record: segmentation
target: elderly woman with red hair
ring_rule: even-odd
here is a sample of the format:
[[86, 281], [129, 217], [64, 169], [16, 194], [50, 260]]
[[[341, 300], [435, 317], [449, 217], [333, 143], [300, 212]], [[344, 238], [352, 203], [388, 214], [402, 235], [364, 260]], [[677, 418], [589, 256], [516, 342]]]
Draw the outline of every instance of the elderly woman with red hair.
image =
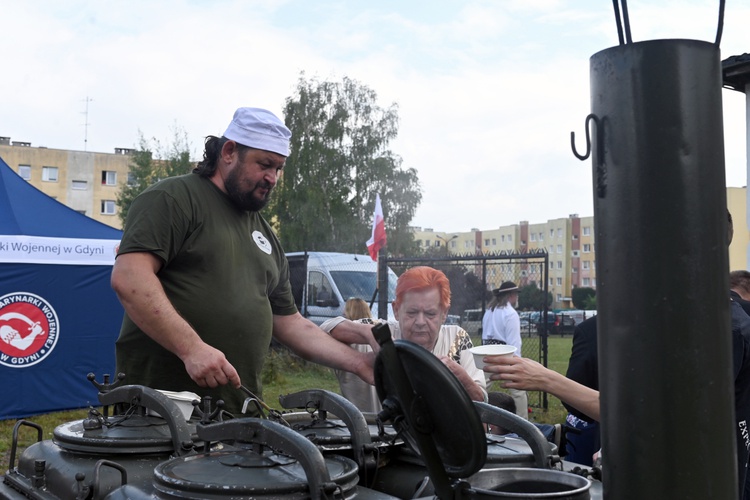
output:
[[[443, 272], [427, 266], [410, 268], [399, 277], [396, 288], [396, 298], [392, 305], [396, 321], [389, 324], [393, 338], [411, 341], [430, 351], [446, 365], [461, 383], [473, 401], [487, 401], [486, 383], [484, 373], [476, 367], [470, 349], [473, 345], [468, 333], [457, 325], [444, 325], [450, 304], [451, 295], [449, 281]], [[351, 345], [355, 350], [366, 351], [379, 348], [372, 335], [372, 325], [339, 317], [326, 322], [320, 326], [338, 340]], [[342, 394], [361, 410], [367, 412], [377, 412], [381, 407], [375, 388], [355, 377], [339, 377]]]

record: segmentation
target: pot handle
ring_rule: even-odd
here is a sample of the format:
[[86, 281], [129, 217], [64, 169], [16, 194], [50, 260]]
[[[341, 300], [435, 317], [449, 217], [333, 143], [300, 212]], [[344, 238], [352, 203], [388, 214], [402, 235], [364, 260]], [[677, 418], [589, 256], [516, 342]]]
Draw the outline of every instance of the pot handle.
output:
[[280, 404], [285, 408], [303, 408], [308, 409], [313, 408], [319, 411], [328, 412], [343, 420], [351, 434], [352, 445], [357, 463], [368, 473], [374, 472], [377, 463], [372, 452], [372, 441], [367, 422], [362, 413], [355, 405], [341, 395], [323, 389], [311, 389], [279, 397]]
[[338, 487], [331, 479], [324, 457], [318, 448], [310, 441], [295, 431], [276, 422], [262, 419], [248, 417], [229, 420], [224, 422], [205, 425], [201, 424], [197, 425], [197, 433], [199, 438], [205, 441], [239, 440], [244, 442], [261, 444], [277, 451], [281, 451], [299, 461], [305, 472], [309, 485], [310, 496], [314, 500], [325, 498]]
[[474, 401], [474, 403], [482, 422], [502, 427], [516, 434], [524, 440], [531, 448], [535, 461], [535, 467], [539, 468], [548, 469], [552, 467], [553, 457], [551, 444], [548, 442], [539, 429], [530, 422], [511, 412], [487, 403]]
[[105, 393], [100, 392], [98, 397], [101, 404], [105, 405], [124, 404], [136, 404], [157, 412], [164, 418], [169, 427], [176, 456], [183, 456], [190, 452], [194, 445], [191, 435], [183, 414], [176, 404], [165, 395], [154, 389], [138, 385], [125, 385], [113, 389]]

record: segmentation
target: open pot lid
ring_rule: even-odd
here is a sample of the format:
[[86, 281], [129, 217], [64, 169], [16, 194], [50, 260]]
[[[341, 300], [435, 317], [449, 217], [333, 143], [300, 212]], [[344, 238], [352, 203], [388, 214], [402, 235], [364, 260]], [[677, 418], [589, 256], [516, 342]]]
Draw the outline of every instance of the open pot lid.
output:
[[417, 344], [402, 340], [392, 340], [387, 324], [380, 324], [373, 327], [373, 333], [381, 348], [375, 363], [375, 385], [384, 410], [378, 416], [384, 421], [391, 421], [394, 427], [423, 459], [433, 482], [447, 484], [447, 478], [465, 478], [480, 470], [486, 460], [487, 453], [486, 438], [482, 423], [473, 403], [459, 381], [437, 357]]

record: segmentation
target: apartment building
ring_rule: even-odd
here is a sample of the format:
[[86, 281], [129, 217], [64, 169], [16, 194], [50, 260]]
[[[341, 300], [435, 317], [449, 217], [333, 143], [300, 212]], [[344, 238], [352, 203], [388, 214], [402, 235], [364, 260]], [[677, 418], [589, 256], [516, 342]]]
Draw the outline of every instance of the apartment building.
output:
[[[576, 213], [564, 218], [552, 219], [542, 223], [531, 223], [524, 221], [515, 224], [487, 230], [472, 229], [464, 233], [447, 233], [429, 228], [414, 227], [414, 236], [420, 248], [445, 247], [450, 254], [475, 254], [497, 252], [522, 252], [544, 249], [548, 255], [548, 289], [553, 298], [552, 308], [572, 308], [572, 289], [579, 287], [588, 287], [596, 289], [596, 250], [593, 216], [581, 217]], [[730, 270], [750, 269], [750, 234], [747, 223], [747, 187], [728, 187], [727, 192], [727, 205], [733, 217], [735, 231], [733, 242], [729, 249]], [[493, 283], [493, 276], [488, 276], [488, 287], [497, 287], [500, 283]], [[530, 274], [537, 274], [535, 269], [529, 269]], [[518, 276], [519, 283], [523, 283], [523, 276]]]
[[[449, 254], [459, 254], [464, 255], [503, 252], [531, 252], [537, 250], [545, 250], [548, 255], [548, 272], [546, 276], [548, 288], [553, 298], [552, 308], [572, 308], [571, 290], [576, 287], [585, 286], [596, 288], [594, 243], [593, 242], [593, 217], [580, 218], [576, 213], [566, 218], [555, 219], [542, 223], [531, 224], [527, 221], [521, 221], [516, 224], [485, 230], [474, 228], [465, 233], [448, 233], [428, 228], [414, 228], [414, 236], [420, 248], [445, 248]], [[543, 276], [541, 270], [534, 267], [540, 265], [532, 263], [523, 268], [518, 268], [519, 276], [513, 278], [522, 286], [530, 280], [525, 277]], [[489, 288], [499, 287], [501, 281], [508, 277], [501, 272], [496, 276], [490, 273], [487, 278]], [[543, 284], [538, 281], [537, 285], [542, 288]]]
[[11, 141], [9, 137], [0, 137], [0, 157], [18, 174], [44, 193], [71, 208], [100, 222], [119, 229], [122, 227], [116, 204], [116, 199], [122, 185], [127, 182], [132, 149], [116, 148], [114, 153], [103, 153], [65, 150], [40, 147], [32, 147], [30, 142]]

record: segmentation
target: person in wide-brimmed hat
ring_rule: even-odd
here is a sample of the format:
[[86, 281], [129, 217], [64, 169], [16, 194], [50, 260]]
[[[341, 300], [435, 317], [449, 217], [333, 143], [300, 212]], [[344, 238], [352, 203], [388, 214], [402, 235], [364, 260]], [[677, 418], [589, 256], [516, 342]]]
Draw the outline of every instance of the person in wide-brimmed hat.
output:
[[[518, 290], [518, 286], [514, 282], [510, 281], [505, 281], [507, 282], [503, 282], [499, 288], [493, 290], [493, 295], [500, 296]], [[517, 291], [516, 294], [517, 297]]]
[[[520, 318], [514, 307], [517, 303], [518, 297], [518, 287], [513, 281], [504, 281], [499, 288], [493, 290], [493, 296], [484, 315], [482, 323], [482, 344], [508, 344], [516, 347], [515, 355], [520, 356], [522, 345], [520, 327]], [[510, 389], [511, 395], [516, 403], [516, 413], [523, 418], [528, 419], [528, 399], [525, 391]]]

